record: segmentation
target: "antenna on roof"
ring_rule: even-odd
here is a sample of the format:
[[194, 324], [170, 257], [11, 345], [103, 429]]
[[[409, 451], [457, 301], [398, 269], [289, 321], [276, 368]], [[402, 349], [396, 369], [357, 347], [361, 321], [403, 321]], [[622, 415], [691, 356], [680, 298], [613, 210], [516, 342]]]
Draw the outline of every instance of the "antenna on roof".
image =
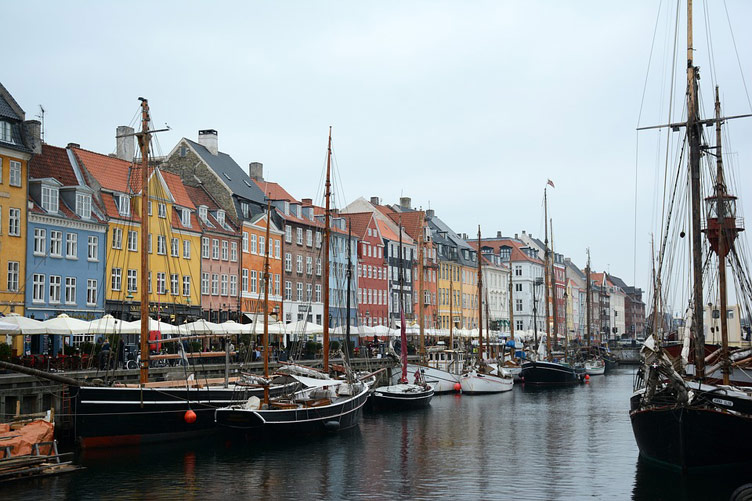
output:
[[40, 109], [40, 113], [36, 117], [40, 119], [41, 125], [41, 129], [40, 138], [42, 143], [44, 143], [45, 129], [44, 120], [45, 110], [44, 108], [40, 103], [39, 107]]

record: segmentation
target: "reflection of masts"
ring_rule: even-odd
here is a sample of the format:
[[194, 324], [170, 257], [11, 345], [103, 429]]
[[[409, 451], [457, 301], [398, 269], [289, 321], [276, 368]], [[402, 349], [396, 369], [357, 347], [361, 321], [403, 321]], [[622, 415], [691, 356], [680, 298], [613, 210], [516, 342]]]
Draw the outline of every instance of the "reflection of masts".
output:
[[480, 226], [479, 224], [478, 229], [477, 272], [478, 276], [477, 283], [477, 295], [478, 317], [479, 341], [479, 361], [482, 362], [484, 358], [483, 326], [482, 295], [482, 281], [481, 248], [481, 233]]
[[330, 298], [329, 297], [329, 257], [330, 235], [330, 207], [331, 185], [330, 177], [331, 163], [331, 125], [330, 128], [328, 142], [325, 188], [325, 215], [324, 240], [323, 255], [324, 261], [323, 265], [324, 278], [323, 282], [324, 290], [324, 310], [323, 314], [324, 318], [323, 327], [323, 364], [325, 373], [329, 371], [329, 323], [328, 319]]

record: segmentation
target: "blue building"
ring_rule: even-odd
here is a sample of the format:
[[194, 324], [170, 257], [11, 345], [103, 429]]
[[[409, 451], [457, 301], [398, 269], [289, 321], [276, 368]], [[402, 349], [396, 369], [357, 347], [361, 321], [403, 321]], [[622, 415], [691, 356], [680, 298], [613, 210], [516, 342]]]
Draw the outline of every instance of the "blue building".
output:
[[[26, 316], [40, 320], [52, 318], [61, 313], [85, 320], [100, 318], [104, 312], [106, 248], [107, 222], [92, 200], [93, 190], [87, 185], [71, 151], [65, 148], [43, 145], [42, 154], [34, 157], [29, 164], [29, 196], [27, 224], [27, 257], [25, 297]], [[31, 336], [31, 342], [25, 344], [25, 352], [58, 354], [63, 342], [94, 341], [92, 334], [64, 340], [59, 336]]]
[[[356, 301], [358, 286], [358, 263], [357, 250], [359, 241], [355, 235], [351, 237], [349, 253], [352, 272], [350, 280], [350, 311], [347, 310], [347, 277], [348, 255], [348, 233], [345, 218], [333, 215], [331, 222], [331, 231], [329, 253], [330, 270], [329, 279], [329, 323], [330, 327], [345, 326], [349, 317], [350, 326], [357, 326], [357, 316], [358, 305]], [[323, 222], [323, 216], [318, 216], [319, 220]]]

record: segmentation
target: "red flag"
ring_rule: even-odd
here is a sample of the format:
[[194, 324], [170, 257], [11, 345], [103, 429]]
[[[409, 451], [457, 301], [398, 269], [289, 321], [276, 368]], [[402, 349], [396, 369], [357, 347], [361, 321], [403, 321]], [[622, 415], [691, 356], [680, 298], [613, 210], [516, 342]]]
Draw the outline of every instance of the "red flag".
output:
[[555, 187], [555, 186], [552, 180], [548, 179], [547, 184], [553, 187], [554, 189]]
[[406, 330], [404, 312], [401, 312], [400, 315], [401, 315], [400, 319], [401, 323], [400, 332], [401, 338], [401, 351], [402, 373], [401, 382], [407, 383], [407, 347]]

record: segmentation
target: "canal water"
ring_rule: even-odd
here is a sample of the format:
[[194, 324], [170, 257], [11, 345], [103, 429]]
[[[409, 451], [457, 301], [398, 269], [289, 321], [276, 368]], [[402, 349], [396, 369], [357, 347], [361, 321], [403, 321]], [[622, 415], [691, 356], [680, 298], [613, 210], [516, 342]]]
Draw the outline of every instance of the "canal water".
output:
[[605, 376], [594, 376], [589, 383], [568, 388], [531, 389], [518, 386], [505, 394], [481, 396], [444, 395], [435, 397], [429, 409], [400, 413], [365, 413], [358, 429], [305, 441], [286, 440], [273, 443], [235, 443], [216, 437], [173, 444], [87, 453], [77, 459], [87, 470], [61, 477], [0, 487], [0, 499], [146, 499], [151, 500], [208, 499], [386, 499], [522, 499], [529, 500], [580, 499], [725, 499], [739, 486], [752, 481], [749, 469], [716, 471], [685, 476], [640, 461], [627, 414], [634, 370], [626, 368]]

